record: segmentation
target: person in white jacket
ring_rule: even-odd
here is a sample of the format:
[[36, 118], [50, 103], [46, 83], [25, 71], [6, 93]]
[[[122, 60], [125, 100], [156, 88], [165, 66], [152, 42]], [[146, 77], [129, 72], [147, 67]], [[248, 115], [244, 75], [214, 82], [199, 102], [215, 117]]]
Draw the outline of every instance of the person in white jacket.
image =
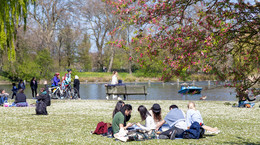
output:
[[139, 111], [142, 121], [146, 120], [145, 121], [145, 125], [142, 125], [139, 123], [135, 124], [143, 130], [147, 132], [150, 132], [156, 129], [156, 125], [154, 120], [152, 116], [149, 112], [145, 106], [141, 105], [138, 108], [138, 113]]

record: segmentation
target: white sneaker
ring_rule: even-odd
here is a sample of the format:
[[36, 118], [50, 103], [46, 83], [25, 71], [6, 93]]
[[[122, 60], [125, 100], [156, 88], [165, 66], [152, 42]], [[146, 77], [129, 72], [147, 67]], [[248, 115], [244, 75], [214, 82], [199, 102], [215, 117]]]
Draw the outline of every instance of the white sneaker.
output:
[[218, 130], [213, 132], [211, 131], [207, 131], [207, 134], [219, 134], [220, 132], [220, 130]]
[[113, 95], [113, 99], [117, 99], [117, 95]]
[[118, 97], [118, 100], [122, 100], [122, 98], [120, 97]]
[[107, 101], [109, 98], [107, 95], [106, 97]]

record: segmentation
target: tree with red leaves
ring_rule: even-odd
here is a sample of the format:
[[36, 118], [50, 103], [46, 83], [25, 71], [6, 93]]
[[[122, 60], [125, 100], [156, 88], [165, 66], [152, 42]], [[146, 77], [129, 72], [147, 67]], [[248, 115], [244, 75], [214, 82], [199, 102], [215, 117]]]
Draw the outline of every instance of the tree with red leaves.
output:
[[[163, 74], [162, 79], [166, 81], [175, 76], [185, 77], [189, 70], [202, 71], [206, 73], [214, 73], [218, 76], [219, 80], [231, 80], [231, 87], [236, 87], [237, 94], [244, 91], [258, 83], [260, 79], [260, 63], [259, 59], [260, 53], [260, 41], [259, 37], [260, 23], [260, 3], [255, 2], [247, 3], [242, 0], [235, 1], [225, 0], [133, 0], [106, 0], [106, 3], [115, 7], [114, 14], [120, 16], [120, 19], [124, 24], [114, 30], [117, 31], [123, 29], [129, 25], [133, 25], [140, 29], [134, 33], [135, 35], [132, 39], [132, 43], [136, 45], [135, 49], [138, 54], [138, 62], [142, 65], [146, 65], [148, 60], [143, 60], [144, 56], [148, 57], [152, 60], [160, 61], [163, 67]], [[112, 43], [119, 47], [126, 48], [125, 40], [123, 40]], [[163, 59], [158, 59], [157, 56], [161, 56], [163, 54]]]

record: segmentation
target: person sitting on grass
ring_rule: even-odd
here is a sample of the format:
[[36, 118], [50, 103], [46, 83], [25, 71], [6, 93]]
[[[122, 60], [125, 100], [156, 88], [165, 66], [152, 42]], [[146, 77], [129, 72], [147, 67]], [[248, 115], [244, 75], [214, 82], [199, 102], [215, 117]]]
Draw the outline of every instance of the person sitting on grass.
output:
[[121, 100], [119, 101], [118, 101], [116, 105], [112, 115], [112, 119], [113, 119], [116, 113], [119, 112], [120, 112], [121, 108], [126, 104]]
[[42, 93], [38, 94], [37, 95], [37, 101], [41, 101], [41, 100], [47, 105], [45, 106], [50, 106], [51, 102], [50, 104], [50, 98], [48, 94], [48, 90], [47, 92], [48, 88], [48, 87], [44, 88], [41, 88], [40, 91]]
[[189, 102], [187, 107], [188, 107], [187, 115], [185, 116], [187, 116], [186, 121], [188, 128], [195, 122], [198, 122], [201, 126], [203, 128], [209, 132], [207, 133], [213, 133], [218, 134], [220, 131], [216, 128], [217, 127], [213, 128], [209, 126], [204, 125], [202, 117], [199, 110], [196, 110], [195, 105], [195, 103], [193, 102]]
[[179, 109], [177, 105], [171, 105], [169, 108], [170, 111], [169, 112], [161, 122], [157, 125], [157, 129], [155, 130], [158, 130], [163, 124], [167, 123], [170, 127], [170, 129], [161, 133], [159, 136], [159, 139], [170, 139], [172, 140], [176, 138], [174, 137], [181, 138], [183, 137], [183, 133], [186, 129], [187, 131], [187, 125], [185, 121], [185, 115], [183, 111]]
[[154, 120], [152, 116], [149, 112], [145, 106], [141, 105], [138, 108], [138, 113], [139, 111], [142, 121], [146, 120], [145, 121], [145, 125], [144, 126], [142, 125], [138, 122], [136, 125], [141, 128], [141, 129], [147, 133], [146, 139], [155, 139], [156, 137], [155, 133], [156, 125]]
[[24, 93], [24, 90], [23, 89], [19, 89], [18, 92], [18, 94], [16, 95], [14, 103], [11, 105], [9, 106], [12, 107], [27, 107], [28, 105], [27, 101], [26, 100], [27, 97], [26, 96]]
[[251, 101], [255, 101], [256, 100], [256, 96], [255, 95], [253, 99], [249, 98], [249, 91], [247, 90], [245, 91], [243, 93], [243, 91], [238, 94], [239, 99], [240, 98], [238, 102], [238, 107], [244, 107], [251, 108], [256, 104], [251, 102]]
[[130, 123], [129, 122], [126, 126], [126, 116], [129, 116], [130, 115], [132, 110], [132, 106], [129, 104], [124, 105], [121, 109], [120, 112], [117, 112], [114, 117], [112, 123], [113, 134], [115, 138], [125, 142], [129, 139], [127, 135], [127, 128], [132, 126], [134, 124]]
[[[157, 127], [158, 126], [160, 121], [162, 121], [161, 112], [161, 108], [159, 104], [156, 103], [154, 104], [153, 105], [149, 111], [149, 112], [153, 118], [156, 125], [156, 129]], [[164, 124], [160, 127], [159, 127], [158, 131], [160, 131], [157, 133], [161, 133], [160, 132], [168, 130], [170, 128], [168, 124]]]
[[8, 99], [9, 94], [5, 92], [5, 90], [4, 89], [0, 89], [0, 94], [1, 92], [0, 97], [0, 105], [3, 105]]

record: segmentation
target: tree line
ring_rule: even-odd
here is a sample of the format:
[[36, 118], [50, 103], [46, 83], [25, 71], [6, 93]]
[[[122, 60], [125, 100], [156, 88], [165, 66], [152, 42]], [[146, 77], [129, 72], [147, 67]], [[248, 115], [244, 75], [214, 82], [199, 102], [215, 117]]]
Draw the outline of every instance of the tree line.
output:
[[[65, 0], [39, 0], [35, 1], [25, 0], [24, 3], [17, 0], [13, 1], [5, 0], [5, 3], [1, 4], [1, 36], [6, 36], [1, 38], [0, 65], [2, 74], [14, 80], [21, 78], [25, 79], [29, 79], [34, 76], [38, 78], [48, 78], [52, 76], [52, 72], [64, 71], [68, 68], [72, 68], [79, 71], [103, 71], [110, 72], [113, 70], [125, 71], [131, 73], [136, 70], [143, 69], [129, 58], [135, 55], [133, 48], [127, 49], [121, 49], [111, 45], [109, 42], [124, 39], [130, 44], [131, 38], [136, 27], [131, 26], [112, 35], [113, 31], [122, 23], [118, 17], [112, 13], [114, 9], [113, 7], [100, 0]], [[20, 11], [11, 16], [6, 13], [12, 14], [12, 10]], [[7, 7], [8, 9], [3, 9]]]

